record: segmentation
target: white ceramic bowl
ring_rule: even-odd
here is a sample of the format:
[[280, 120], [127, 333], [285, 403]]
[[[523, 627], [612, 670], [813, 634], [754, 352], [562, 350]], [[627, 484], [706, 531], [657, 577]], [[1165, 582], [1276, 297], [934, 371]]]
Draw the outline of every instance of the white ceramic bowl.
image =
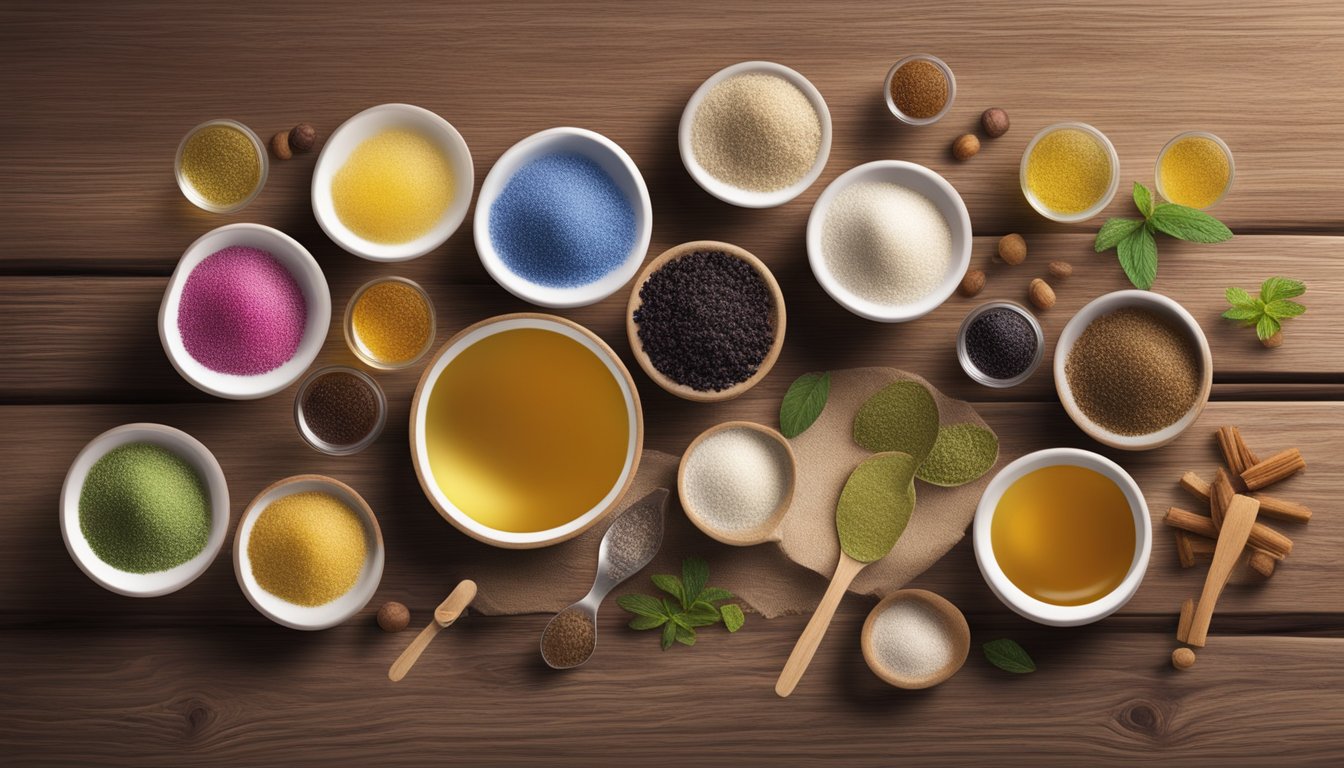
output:
[[[692, 95], [683, 111], [678, 130], [678, 147], [683, 164], [696, 183], [708, 193], [725, 202], [744, 208], [771, 208], [789, 202], [810, 187], [822, 173], [828, 159], [832, 140], [832, 125], [828, 106], [817, 88], [804, 76], [791, 68], [769, 61], [746, 61], [724, 68], [707, 79]], [[772, 75], [782, 78], [797, 87], [807, 98], [816, 112], [821, 126], [821, 142], [815, 162], [806, 175], [789, 187], [769, 192], [762, 192], [743, 189], [714, 177], [696, 160], [691, 137], [695, 115], [704, 99], [713, 88], [728, 78], [751, 73]]]
[[[300, 377], [315, 359], [325, 340], [331, 320], [331, 301], [328, 286], [322, 270], [310, 253], [297, 241], [276, 229], [258, 224], [239, 223], [222, 226], [203, 235], [187, 248], [170, 279], [159, 311], [158, 324], [160, 340], [171, 363], [183, 378], [203, 391], [222, 398], [242, 400], [266, 397], [287, 387]], [[303, 337], [294, 356], [279, 367], [263, 374], [248, 376], [223, 373], [212, 370], [192, 357], [185, 346], [177, 324], [182, 291], [191, 272], [207, 257], [220, 250], [232, 246], [247, 246], [267, 251], [291, 273], [302, 291], [307, 307], [307, 317]]]
[[[396, 262], [410, 260], [426, 254], [443, 244], [460, 226], [470, 205], [474, 188], [474, 168], [470, 152], [462, 136], [451, 124], [435, 113], [413, 105], [393, 103], [371, 107], [347, 119], [326, 141], [318, 158], [312, 178], [311, 201], [313, 212], [323, 231], [342, 248], [360, 257], [376, 262]], [[332, 197], [332, 183], [336, 174], [346, 163], [353, 150], [366, 140], [388, 129], [405, 129], [419, 133], [437, 144], [450, 164], [455, 188], [451, 202], [435, 227], [417, 239], [402, 243], [380, 243], [368, 240], [351, 231], [337, 216]]]
[[[535, 305], [556, 308], [572, 308], [593, 304], [615, 293], [635, 275], [648, 249], [652, 231], [652, 207], [649, 192], [640, 171], [628, 154], [616, 143], [596, 132], [574, 127], [557, 127], [536, 133], [521, 140], [503, 153], [485, 178], [480, 191], [474, 216], [473, 235], [480, 260], [493, 279], [512, 294]], [[538, 158], [556, 153], [579, 154], [594, 161], [624, 193], [634, 212], [635, 239], [625, 261], [600, 279], [581, 286], [559, 287], [539, 284], [517, 274], [506, 265], [493, 243], [490, 232], [490, 216], [494, 203], [517, 171]]]
[[[1025, 455], [1007, 465], [992, 479], [981, 497], [973, 523], [973, 538], [976, 557], [981, 573], [991, 590], [1005, 605], [1026, 618], [1049, 626], [1076, 626], [1095, 622], [1115, 612], [1130, 600], [1140, 586], [1148, 566], [1152, 544], [1152, 527], [1146, 502], [1138, 485], [1126, 471], [1114, 462], [1096, 453], [1072, 448], [1052, 448]], [[1135, 534], [1135, 551], [1127, 575], [1113, 591], [1096, 601], [1082, 605], [1066, 606], [1041, 601], [1023, 592], [1003, 572], [994, 555], [991, 536], [992, 519], [1003, 493], [1024, 475], [1042, 468], [1060, 465], [1079, 466], [1096, 471], [1114, 482], [1122, 491], [1134, 516]], [[1086, 505], [1080, 507], [1080, 513], [1086, 513]]]
[[[164, 425], [148, 423], [131, 423], [114, 428], [94, 438], [78, 454], [67, 473], [60, 496], [61, 531], [67, 550], [80, 569], [94, 581], [112, 592], [135, 597], [152, 597], [171, 593], [191, 583], [207, 569], [219, 552], [226, 536], [230, 518], [229, 496], [226, 480], [217, 460], [205, 446], [187, 433]], [[205, 484], [211, 509], [210, 533], [205, 548], [191, 560], [165, 571], [143, 574], [124, 572], [102, 561], [94, 552], [81, 530], [79, 518], [80, 497], [90, 467], [110, 451], [123, 445], [139, 442], [151, 443], [171, 451], [192, 466]]]
[[[1078, 122], [1062, 122], [1045, 127], [1034, 136], [1022, 154], [1019, 169], [1019, 182], [1023, 195], [1034, 209], [1047, 219], [1068, 223], [1085, 221], [1092, 218], [1102, 211], [1113, 199], [1118, 189], [1120, 171], [1118, 154], [1109, 139], [1099, 130], [1089, 124]], [[1088, 134], [1098, 140], [1107, 154], [1110, 166], [1110, 178], [1108, 188], [1099, 200], [1086, 210], [1075, 213], [1066, 213], [1055, 211], [1047, 206], [1035, 196], [1029, 188], [1027, 181], [1028, 160], [1037, 143], [1043, 138], [1057, 131], [1067, 129], [1077, 130]]]
[[[856, 315], [879, 322], [905, 322], [921, 317], [938, 307], [955, 291], [969, 267], [972, 243], [971, 224], [966, 206], [956, 189], [941, 175], [922, 165], [898, 160], [881, 160], [867, 163], [851, 169], [831, 182], [816, 201], [809, 217], [806, 235], [808, 257], [812, 272], [824, 290], [838, 303]], [[833, 200], [844, 189], [858, 182], [895, 183], [922, 194], [934, 204], [950, 227], [952, 260], [950, 267], [937, 289], [917, 302], [896, 306], [887, 306], [856, 295], [837, 280], [826, 263], [823, 244], [824, 223]]]
[[[329, 477], [318, 475], [297, 475], [277, 482], [260, 492], [247, 507], [237, 528], [233, 554], [235, 572], [241, 588], [250, 603], [261, 613], [276, 623], [298, 630], [321, 630], [341, 624], [362, 610], [373, 597], [379, 585], [384, 567], [385, 553], [381, 531], [375, 515], [365, 500], [349, 486]], [[257, 519], [267, 506], [283, 497], [300, 492], [323, 492], [337, 497], [359, 516], [364, 526], [368, 553], [363, 568], [354, 586], [343, 595], [328, 603], [318, 606], [305, 606], [292, 603], [270, 593], [260, 586], [253, 574], [248, 552], [248, 544]]]
[[[1207, 403], [1211, 392], [1213, 364], [1208, 341], [1195, 318], [1177, 302], [1163, 295], [1143, 290], [1121, 290], [1098, 297], [1078, 311], [1063, 329], [1055, 346], [1053, 362], [1053, 376], [1058, 396], [1066, 412], [1076, 425], [1092, 438], [1105, 445], [1123, 450], [1140, 451], [1154, 449], [1174, 440], [1197, 420]], [[1201, 380], [1199, 394], [1191, 408], [1181, 419], [1161, 430], [1145, 435], [1132, 436], [1116, 434], [1089, 419], [1078, 405], [1068, 384], [1066, 370], [1068, 357], [1080, 335], [1097, 318], [1126, 307], [1147, 309], [1171, 319], [1186, 332], [1200, 356]]]
[[[614, 351], [596, 335], [582, 326], [560, 317], [534, 313], [519, 313], [491, 318], [467, 327], [447, 342], [426, 367], [415, 393], [410, 414], [410, 445], [413, 465], [424, 493], [438, 512], [458, 529], [477, 540], [503, 548], [522, 549], [545, 547], [574, 537], [601, 520], [617, 506], [633, 481], [639, 464], [643, 442], [643, 416], [639, 395], [629, 372]], [[627, 450], [622, 471], [607, 494], [591, 509], [560, 526], [537, 532], [513, 532], [494, 529], [479, 522], [458, 508], [440, 488], [429, 461], [426, 426], [430, 395], [446, 367], [465, 350], [488, 336], [521, 328], [537, 328], [561, 334], [580, 343], [603, 362], [624, 395], [629, 428]]]

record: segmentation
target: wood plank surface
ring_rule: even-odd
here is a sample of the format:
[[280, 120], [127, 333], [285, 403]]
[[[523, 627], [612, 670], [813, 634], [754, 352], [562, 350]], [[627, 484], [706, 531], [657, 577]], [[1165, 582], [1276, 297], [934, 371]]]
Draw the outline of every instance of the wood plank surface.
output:
[[[1344, 759], [1344, 588], [1339, 577], [1344, 535], [1338, 489], [1344, 473], [1344, 260], [1344, 142], [1337, 124], [1343, 111], [1344, 7], [1336, 0], [1050, 3], [681, 2], [260, 2], [196, 3], [9, 0], [0, 6], [0, 342], [0, 632], [0, 764], [28, 766], [463, 765], [1097, 765], [1163, 761], [1178, 765], [1339, 765]], [[422, 105], [452, 121], [472, 148], [477, 187], [501, 152], [530, 133], [562, 124], [594, 128], [620, 143], [638, 163], [654, 199], [653, 254], [687, 239], [727, 239], [762, 256], [784, 287], [791, 322], [777, 369], [740, 400], [706, 406], [677, 400], [634, 371], [645, 404], [647, 447], [677, 454], [700, 430], [733, 417], [773, 424], [786, 385], [802, 371], [869, 365], [901, 366], [977, 407], [1002, 438], [1005, 458], [1055, 444], [1091, 448], [1118, 460], [1140, 481], [1154, 517], [1185, 498], [1175, 481], [1186, 468], [1209, 475], [1218, 461], [1211, 430], [1237, 423], [1258, 452], [1298, 445], [1311, 466], [1274, 493], [1309, 504], [1317, 514], [1307, 526], [1281, 526], [1297, 544], [1268, 585], [1241, 578], [1223, 594], [1209, 644], [1190, 673], [1169, 666], [1178, 602], [1198, 592], [1203, 569], [1179, 569], [1170, 532], [1158, 524], [1148, 579], [1121, 613], [1091, 627], [1063, 630], [1034, 625], [1005, 609], [982, 582], [967, 540], [916, 581], [962, 607], [974, 632], [971, 659], [955, 678], [927, 692], [887, 689], [864, 667], [857, 636], [872, 601], [849, 595], [798, 693], [779, 701], [772, 683], [808, 617], [752, 618], [739, 635], [708, 629], [696, 647], [659, 653], [653, 636], [627, 631], [614, 605], [601, 613], [599, 654], [584, 668], [560, 676], [541, 666], [536, 647], [545, 616], [469, 617], [441, 635], [404, 683], [388, 684], [385, 670], [412, 636], [382, 634], [370, 618], [383, 599], [404, 600], [419, 622], [489, 548], [468, 541], [429, 509], [406, 458], [406, 416], [418, 370], [377, 375], [391, 402], [389, 429], [358, 457], [323, 457], [305, 446], [292, 427], [292, 388], [261, 402], [212, 400], [179, 378], [164, 357], [154, 324], [164, 286], [183, 250], [205, 231], [236, 220], [270, 224], [300, 239], [324, 267], [338, 318], [353, 288], [376, 275], [403, 274], [424, 283], [437, 303], [440, 339], [485, 316], [530, 308], [491, 282], [475, 256], [470, 221], [433, 254], [403, 265], [373, 265], [341, 251], [316, 225], [307, 202], [315, 153], [273, 164], [259, 199], [236, 215], [212, 216], [189, 205], [172, 180], [172, 154], [186, 129], [208, 118], [235, 117], [264, 137], [306, 119], [325, 137], [355, 111], [393, 100]], [[354, 484], [378, 511], [390, 556], [378, 595], [358, 618], [324, 633], [297, 633], [271, 624], [247, 605], [225, 556], [186, 591], [149, 601], [110, 595], [84, 577], [63, 550], [55, 506], [67, 465], [87, 439], [116, 424], [143, 420], [174, 424], [199, 437], [222, 461], [236, 517], [259, 488], [294, 472], [324, 472]], [[1133, 215], [1126, 189], [1134, 179], [1151, 185], [1157, 151], [1180, 130], [1211, 129], [1233, 147], [1237, 174], [1233, 192], [1215, 211], [1238, 235], [1214, 247], [1162, 241], [1158, 289], [1188, 306], [1209, 336], [1215, 362], [1214, 400], [1194, 429], [1163, 450], [1130, 455], [1097, 448], [1066, 419], [1055, 398], [1047, 359], [1064, 324], [1089, 299], [1128, 285], [1111, 255], [1090, 251], [1101, 218], [1075, 225], [1052, 224], [1028, 209], [1017, 184], [1020, 154], [1036, 130], [1063, 119], [1090, 122], [1111, 137], [1121, 157], [1122, 190], [1103, 215]], [[802, 239], [809, 211], [826, 183], [856, 164], [885, 158], [913, 160], [945, 174], [966, 200], [989, 285], [975, 301], [956, 297], [916, 324], [866, 323], [833, 304], [812, 279]], [[722, 204], [693, 184], [675, 151], [676, 125], [690, 92], [720, 67], [756, 57], [796, 67], [823, 91], [835, 125], [831, 157], [818, 183], [784, 207], [753, 212]], [[961, 373], [951, 346], [967, 309], [989, 298], [1025, 299], [1026, 284], [1056, 258], [1076, 267], [1046, 314], [1047, 362], [1025, 385], [1008, 391], [980, 388]], [[921, 130], [899, 126], [883, 105], [880, 83], [893, 60], [919, 50], [942, 56], [957, 73], [958, 99], [945, 120]], [[1273, 273], [1307, 280], [1309, 313], [1288, 323], [1285, 346], [1272, 352], [1218, 316], [1227, 285], [1251, 288]], [[561, 313], [596, 330], [630, 363], [622, 291], [600, 305]], [[990, 105], [1007, 109], [1013, 129], [962, 164], [948, 150]], [[1034, 675], [1010, 676], [986, 664], [978, 646], [997, 637], [1017, 638], [1039, 662]], [[990, 259], [999, 235], [1026, 233], [1031, 256], [1015, 269]], [[318, 362], [355, 363], [335, 322]]]

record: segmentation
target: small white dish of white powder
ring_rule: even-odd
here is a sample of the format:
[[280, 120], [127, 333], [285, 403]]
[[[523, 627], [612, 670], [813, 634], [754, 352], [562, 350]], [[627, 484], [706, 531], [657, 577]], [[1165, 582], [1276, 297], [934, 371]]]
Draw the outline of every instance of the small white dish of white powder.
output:
[[795, 475], [794, 457], [786, 440], [775, 430], [749, 422], [729, 422], [708, 430], [691, 443], [682, 459], [678, 475], [679, 496], [687, 515], [703, 532], [721, 542], [742, 546], [764, 542], [778, 525], [792, 497]]

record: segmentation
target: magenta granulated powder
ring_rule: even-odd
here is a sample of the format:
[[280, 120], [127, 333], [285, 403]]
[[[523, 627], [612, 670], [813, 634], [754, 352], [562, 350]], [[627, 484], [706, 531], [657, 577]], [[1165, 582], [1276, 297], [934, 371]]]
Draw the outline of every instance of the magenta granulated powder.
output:
[[302, 339], [306, 321], [306, 303], [299, 285], [289, 271], [267, 251], [249, 247], [236, 246], [223, 249], [205, 258], [188, 276], [180, 299], [178, 325], [185, 347], [194, 359], [213, 371], [239, 375], [258, 375], [275, 369], [292, 359]]

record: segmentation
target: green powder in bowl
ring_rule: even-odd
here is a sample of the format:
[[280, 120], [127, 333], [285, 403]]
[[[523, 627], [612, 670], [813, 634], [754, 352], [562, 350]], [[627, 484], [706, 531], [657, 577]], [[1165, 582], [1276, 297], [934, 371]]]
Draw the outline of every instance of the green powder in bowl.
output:
[[140, 442], [123, 445], [108, 452], [90, 468], [80, 494], [79, 509], [80, 529], [94, 553], [107, 564], [122, 571], [144, 574], [168, 570], [191, 560], [205, 548], [211, 530], [211, 510], [207, 490], [201, 477], [191, 465], [173, 452], [154, 444]]

